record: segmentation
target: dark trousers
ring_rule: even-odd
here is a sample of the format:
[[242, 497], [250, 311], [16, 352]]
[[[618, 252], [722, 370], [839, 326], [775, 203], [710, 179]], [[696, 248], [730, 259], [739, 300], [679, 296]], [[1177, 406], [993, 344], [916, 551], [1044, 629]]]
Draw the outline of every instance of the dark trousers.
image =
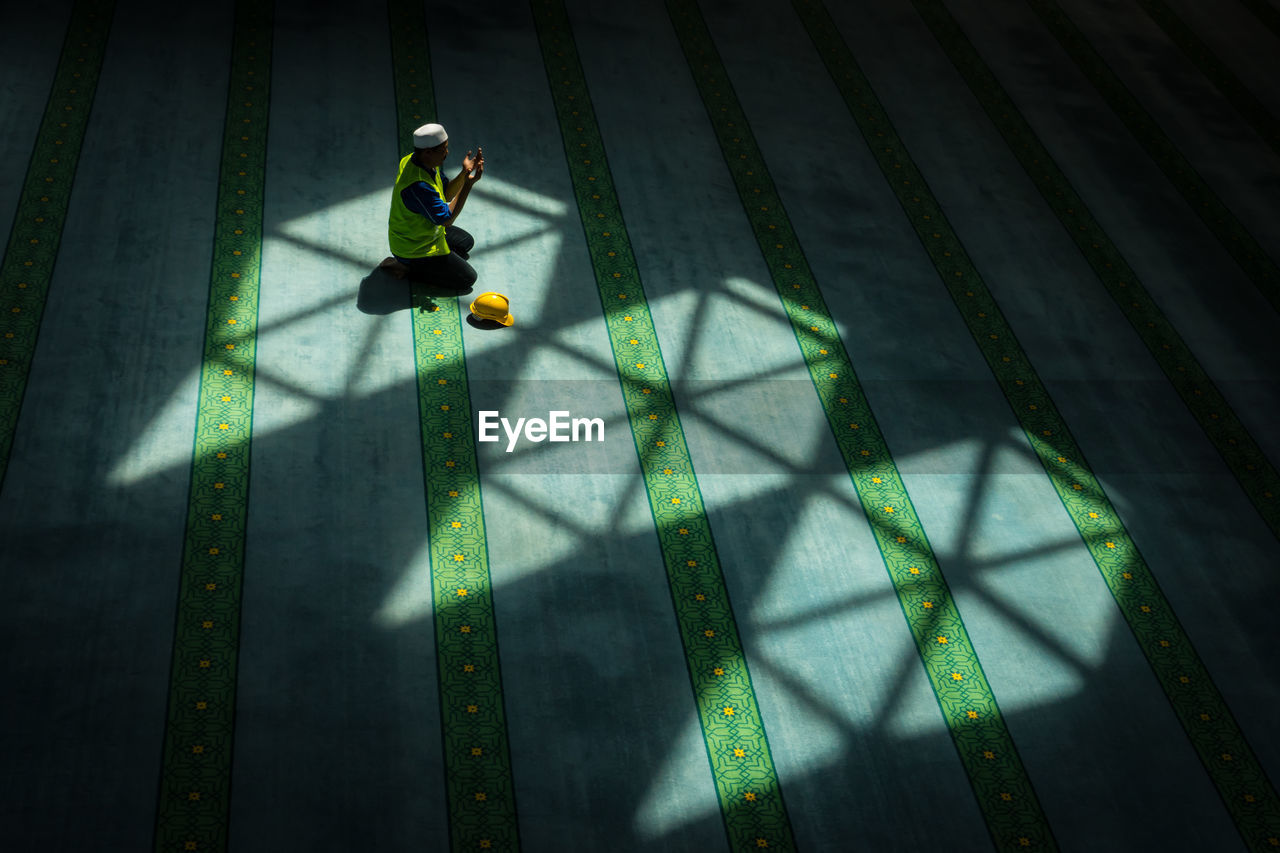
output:
[[477, 273], [467, 260], [475, 241], [469, 233], [455, 226], [446, 225], [446, 240], [450, 250], [449, 254], [429, 257], [413, 258], [396, 257], [409, 268], [408, 276], [411, 280], [460, 291], [469, 290], [477, 279]]

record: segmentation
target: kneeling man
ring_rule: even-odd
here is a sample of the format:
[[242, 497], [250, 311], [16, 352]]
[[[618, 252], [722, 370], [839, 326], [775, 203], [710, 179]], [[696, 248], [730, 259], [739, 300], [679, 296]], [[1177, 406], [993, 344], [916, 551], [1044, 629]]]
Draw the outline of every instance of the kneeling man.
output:
[[389, 241], [393, 255], [380, 264], [398, 278], [407, 277], [429, 284], [460, 291], [467, 291], [476, 281], [477, 273], [467, 260], [474, 243], [473, 237], [453, 224], [461, 213], [472, 186], [482, 177], [484, 165], [483, 150], [478, 148], [475, 158], [469, 150], [463, 158], [461, 171], [445, 185], [440, 167], [449, 154], [448, 136], [443, 126], [431, 122], [414, 131], [414, 152], [401, 159], [389, 216]]

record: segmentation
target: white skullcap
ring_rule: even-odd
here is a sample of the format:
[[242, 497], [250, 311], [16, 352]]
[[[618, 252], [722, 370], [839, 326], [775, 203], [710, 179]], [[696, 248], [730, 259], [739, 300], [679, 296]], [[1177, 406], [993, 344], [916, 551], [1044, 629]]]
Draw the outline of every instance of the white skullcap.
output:
[[414, 132], [414, 144], [417, 149], [433, 148], [445, 142], [449, 138], [442, 124], [430, 123], [417, 128]]

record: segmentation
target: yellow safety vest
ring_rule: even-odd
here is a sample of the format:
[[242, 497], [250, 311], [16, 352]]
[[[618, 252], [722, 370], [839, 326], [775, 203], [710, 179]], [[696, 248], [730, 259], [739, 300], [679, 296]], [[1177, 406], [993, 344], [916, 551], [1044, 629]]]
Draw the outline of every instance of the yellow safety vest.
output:
[[424, 215], [409, 210], [404, 203], [401, 193], [407, 187], [422, 180], [434, 188], [444, 201], [444, 186], [440, 170], [425, 170], [413, 163], [411, 155], [407, 155], [401, 160], [393, 193], [389, 218], [389, 242], [392, 253], [399, 257], [414, 258], [444, 255], [450, 252], [446, 239], [445, 226], [437, 225]]

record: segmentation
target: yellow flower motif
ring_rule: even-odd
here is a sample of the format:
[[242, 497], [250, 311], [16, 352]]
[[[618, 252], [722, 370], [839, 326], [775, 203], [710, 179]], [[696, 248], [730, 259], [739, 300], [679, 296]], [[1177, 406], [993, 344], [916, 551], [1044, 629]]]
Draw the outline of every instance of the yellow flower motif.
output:
[[435, 359], [438, 360], [444, 360], [445, 356], [442, 354], [436, 354]]
[[1008, 802], [1012, 800], [1012, 795], [1008, 792], [1001, 792], [1000, 796], [1003, 801]]
[[905, 536], [899, 536], [895, 538], [897, 539], [896, 540], [899, 544], [903, 544], [907, 541]]
[[205, 584], [205, 589], [208, 591], [214, 591], [217, 587], [216, 583], [210, 583]]
[[462, 554], [455, 554], [452, 559], [456, 562], [463, 562], [465, 558]]
[[198, 849], [197, 842], [195, 841], [187, 841], [184, 845], [184, 850], [189, 851], [194, 851]]
[[665, 441], [658, 441], [655, 443], [657, 447], [665, 447], [666, 445]]
[[856, 423], [850, 423], [849, 428], [855, 430], [860, 429], [860, 425]]
[[440, 330], [433, 330], [432, 333], [436, 335], [441, 335], [444, 333]]
[[200, 668], [211, 668], [211, 659], [201, 659], [199, 663]]
[[455, 593], [460, 597], [466, 597], [468, 594], [468, 590], [464, 588], [458, 588]]
[[1089, 518], [1093, 519], [1097, 519], [1099, 517], [1097, 512], [1091, 512], [1089, 513], [1088, 514]]
[[467, 664], [463, 666], [463, 671], [466, 673], [471, 673], [475, 672], [475, 666], [472, 664]]
[[744, 795], [744, 799], [749, 802], [754, 802], [758, 798], [754, 792], [746, 792]]
[[768, 848], [769, 846], [768, 840], [762, 837], [756, 837], [756, 844], [757, 848]]
[[1125, 580], [1132, 579], [1132, 573], [1126, 571], [1122, 573], [1122, 578], [1127, 579]]
[[490, 839], [481, 839], [479, 843], [479, 847], [483, 849], [489, 849], [492, 845]]
[[679, 535], [688, 535], [689, 532], [687, 528], [679, 528], [677, 532], [678, 532]]
[[1030, 847], [1031, 842], [1029, 838], [1024, 836], [1019, 838], [1019, 845], [1023, 847]]
[[937, 644], [948, 644], [948, 639], [944, 636], [937, 636]]
[[1076, 491], [1081, 491], [1083, 487], [1079, 484], [1072, 484], [1072, 489]]
[[686, 561], [686, 565], [689, 567], [694, 567], [698, 565], [697, 561], [691, 559]]
[[646, 363], [637, 363], [635, 366], [638, 368], [642, 369], [646, 367]]
[[439, 407], [441, 411], [449, 411], [450, 409], [449, 405], [447, 404], [443, 404]]
[[988, 760], [991, 760], [995, 758], [995, 753], [990, 750], [983, 750], [983, 757]]
[[478, 802], [483, 802], [487, 800], [487, 795], [483, 792], [475, 792], [475, 800]]
[[1105, 545], [1108, 549], [1113, 549], [1117, 546], [1112, 542], [1106, 542]]
[[472, 747], [470, 750], [470, 754], [473, 756], [481, 756], [484, 750], [480, 747]]
[[225, 376], [229, 376], [233, 375], [233, 371], [230, 369], [224, 369], [223, 373]]
[[977, 711], [973, 710], [969, 710], [966, 712], [969, 719], [977, 719], [979, 715]]
[[732, 716], [736, 713], [734, 708], [729, 706], [725, 706], [722, 713], [726, 716]]
[[638, 345], [639, 342], [638, 339], [633, 338], [631, 339], [630, 339], [629, 343], [633, 345]]
[[705, 601], [706, 597], [704, 593], [699, 593], [694, 596], [696, 601]]
[[470, 625], [464, 625], [459, 628], [460, 633], [467, 634], [471, 633], [472, 629]]
[[888, 506], [884, 507], [884, 512], [890, 514], [891, 514], [896, 511], [895, 510], [892, 506]]
[[911, 567], [907, 570], [913, 575], [919, 575], [921, 570], [917, 567]]
[[456, 464], [454, 460], [448, 460], [445, 462], [445, 466], [451, 468], [456, 467]]
[[466, 713], [474, 714], [478, 712], [478, 705], [474, 704], [468, 704], [466, 707]]
[[462, 525], [461, 522], [456, 521], [452, 521], [454, 522], [451, 522], [451, 527], [455, 529], [459, 529]]
[[204, 750], [204, 745], [194, 745], [192, 748], [192, 754], [203, 754]]
[[736, 748], [732, 751], [735, 757], [745, 757], [745, 750], [741, 748]]
[[208, 548], [208, 553], [211, 555], [217, 555], [220, 553], [220, 549], [216, 547]]
[[923, 601], [922, 606], [926, 609], [932, 609], [935, 604], [931, 601]]
[[672, 498], [670, 502], [674, 505], [678, 505], [682, 502], [680, 498]]
[[872, 480], [873, 483], [878, 484], [883, 483], [882, 478], [878, 477], [873, 477]]
[[1190, 678], [1184, 675], [1179, 677], [1179, 682], [1183, 684], [1187, 684], [1190, 682]]
[[712, 629], [705, 629], [703, 633], [705, 637], [710, 638], [715, 636], [715, 631]]
[[664, 475], [669, 475], [673, 474], [673, 469], [669, 468], [665, 468], [663, 471]]
[[452, 432], [444, 432], [441, 436], [446, 439], [451, 439], [453, 436]]
[[212, 620], [204, 620], [202, 623], [202, 628], [207, 629], [212, 628], [214, 624]]
[[1144, 613], [1151, 613], [1151, 608], [1147, 605], [1141, 605], [1140, 609]]
[[633, 321], [633, 316], [629, 315], [624, 316], [624, 321]]
[[657, 420], [658, 416], [655, 414], [650, 414], [648, 417], [649, 420]]
[[451, 490], [447, 493], [449, 497], [457, 497], [459, 493], [455, 490]]
[[1160, 642], [1160, 646], [1164, 648], [1166, 648], [1170, 647], [1170, 642], [1167, 640], [1161, 640]]
[[208, 706], [207, 701], [199, 701], [195, 703], [195, 708], [198, 710], [206, 710]]
[[218, 426], [220, 430], [229, 430], [231, 426], [227, 423], [222, 423]]
[[953, 680], [958, 682], [963, 680], [962, 674], [958, 673], [951, 673], [951, 677]]
[[1199, 716], [1202, 721], [1209, 721], [1212, 717], [1206, 713], [1201, 713]]
[[724, 675], [724, 669], [721, 667], [715, 667], [713, 670], [713, 675], [720, 676]]

